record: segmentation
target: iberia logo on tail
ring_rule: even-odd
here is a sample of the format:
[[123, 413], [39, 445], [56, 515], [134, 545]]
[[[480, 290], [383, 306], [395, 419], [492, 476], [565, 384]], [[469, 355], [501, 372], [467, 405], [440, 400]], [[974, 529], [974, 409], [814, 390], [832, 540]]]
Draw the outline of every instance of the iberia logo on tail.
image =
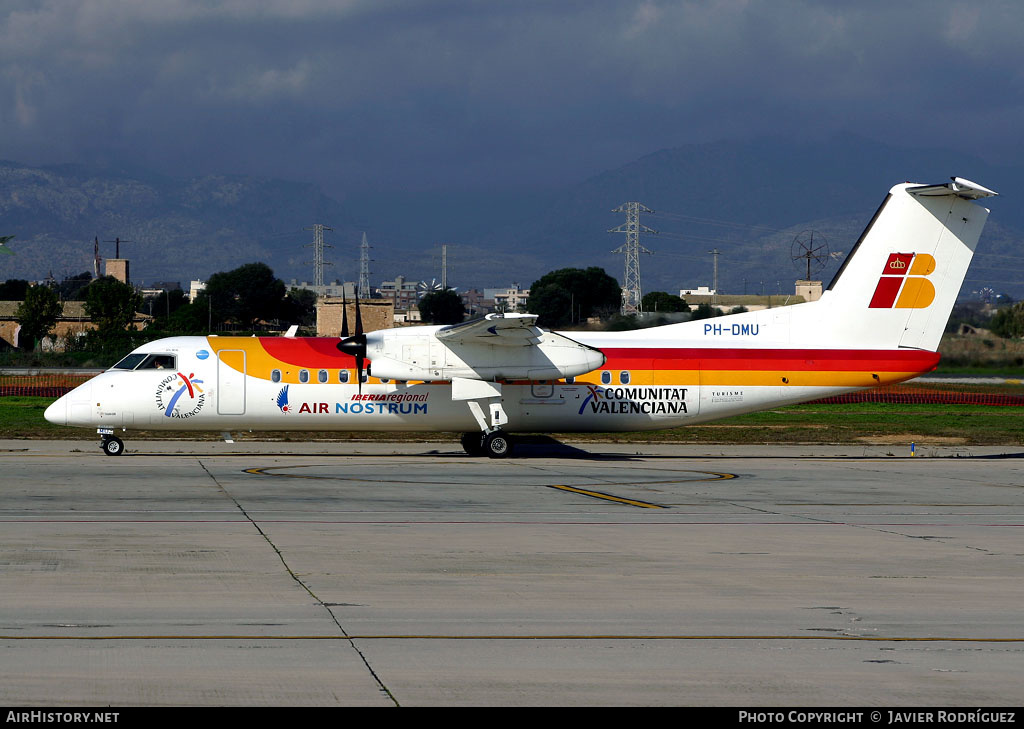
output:
[[931, 304], [935, 296], [935, 289], [932, 283], [927, 277], [935, 270], [936, 262], [931, 254], [892, 253], [886, 262], [868, 308], [925, 308]]

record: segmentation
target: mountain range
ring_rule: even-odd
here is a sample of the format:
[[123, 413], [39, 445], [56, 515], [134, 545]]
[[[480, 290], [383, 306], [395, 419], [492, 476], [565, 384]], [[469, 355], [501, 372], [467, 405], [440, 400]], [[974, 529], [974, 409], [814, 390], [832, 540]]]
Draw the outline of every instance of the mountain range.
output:
[[805, 277], [807, 259], [796, 259], [813, 230], [816, 247], [825, 241], [831, 253], [811, 275], [828, 281], [891, 186], [901, 181], [939, 182], [957, 174], [1002, 193], [989, 204], [993, 211], [962, 293], [989, 288], [1024, 298], [1024, 205], [1024, 170], [944, 150], [896, 148], [852, 134], [819, 142], [764, 139], [718, 142], [661, 150], [561, 190], [544, 186], [512, 190], [381, 190], [349, 193], [336, 200], [311, 183], [232, 175], [176, 179], [147, 171], [89, 168], [73, 165], [35, 167], [10, 161], [0, 162], [0, 234], [17, 236], [10, 245], [17, 255], [0, 257], [0, 279], [58, 277], [92, 270], [93, 239], [99, 237], [102, 257], [113, 257], [116, 236], [135, 283], [198, 279], [254, 261], [266, 261], [283, 280], [312, 281], [312, 224], [328, 224], [325, 280], [357, 278], [360, 239], [365, 231], [372, 245], [371, 284], [400, 275], [413, 280], [441, 279], [441, 245], [447, 244], [448, 283], [463, 288], [527, 285], [552, 269], [599, 265], [621, 281], [624, 257], [611, 251], [626, 242], [624, 234], [607, 232], [625, 222], [625, 214], [611, 212], [625, 202], [638, 201], [654, 212], [641, 214], [640, 222], [659, 233], [641, 236], [641, 244], [653, 253], [640, 258], [643, 289], [671, 291], [712, 284], [714, 250], [718, 250], [719, 290], [736, 293], [791, 293], [793, 279]]

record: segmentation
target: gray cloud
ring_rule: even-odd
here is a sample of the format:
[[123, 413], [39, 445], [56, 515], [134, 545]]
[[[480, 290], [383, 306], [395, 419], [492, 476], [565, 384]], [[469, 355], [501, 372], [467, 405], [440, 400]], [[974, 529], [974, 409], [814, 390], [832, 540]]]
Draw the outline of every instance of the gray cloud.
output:
[[793, 0], [525, 2], [419, 1], [167, 0], [157, 3], [104, 0], [51, 0], [44, 2], [8, 2], [0, 13], [0, 157], [38, 163], [73, 161], [148, 165], [172, 174], [234, 171], [317, 180], [333, 191], [361, 188], [561, 184], [628, 161], [656, 149], [734, 136], [821, 136], [845, 129], [899, 144], [948, 147], [1001, 160], [1024, 154], [1018, 131], [1024, 121], [1024, 50], [1019, 42], [1024, 6], [1010, 1], [971, 5], [937, 1], [829, 3]]

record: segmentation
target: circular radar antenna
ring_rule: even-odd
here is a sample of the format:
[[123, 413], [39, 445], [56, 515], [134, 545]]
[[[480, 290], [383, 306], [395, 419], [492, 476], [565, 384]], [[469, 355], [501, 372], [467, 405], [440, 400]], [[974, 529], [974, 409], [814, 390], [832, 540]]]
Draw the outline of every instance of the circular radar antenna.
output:
[[800, 266], [806, 265], [806, 280], [811, 280], [811, 276], [821, 271], [830, 259], [830, 254], [826, 238], [816, 231], [812, 230], [805, 230], [796, 236], [791, 245], [791, 259]]

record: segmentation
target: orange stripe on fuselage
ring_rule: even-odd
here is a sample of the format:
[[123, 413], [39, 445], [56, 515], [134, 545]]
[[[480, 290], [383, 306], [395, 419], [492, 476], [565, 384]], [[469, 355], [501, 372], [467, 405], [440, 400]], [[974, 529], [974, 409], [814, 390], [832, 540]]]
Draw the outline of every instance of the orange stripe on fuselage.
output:
[[[311, 371], [311, 383], [316, 381], [315, 371], [322, 369], [329, 371], [329, 382], [338, 383], [337, 373], [341, 370], [349, 370], [351, 382], [355, 382], [355, 361], [353, 357], [336, 349], [339, 338], [234, 337], [208, 337], [208, 343], [215, 353], [225, 350], [243, 350], [246, 355], [246, 375], [270, 381], [272, 371], [276, 369], [282, 372], [281, 382], [287, 384], [299, 383], [299, 370], [303, 369]], [[228, 363], [235, 369], [234, 363]]]

